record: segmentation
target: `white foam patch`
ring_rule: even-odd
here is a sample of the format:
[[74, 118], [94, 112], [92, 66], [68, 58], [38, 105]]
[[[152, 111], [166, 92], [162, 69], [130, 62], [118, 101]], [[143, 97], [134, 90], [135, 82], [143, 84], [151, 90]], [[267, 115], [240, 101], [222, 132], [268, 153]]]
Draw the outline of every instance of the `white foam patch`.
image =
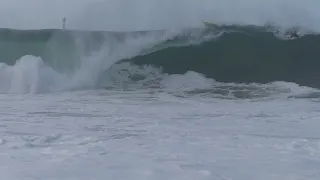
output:
[[42, 58], [38, 57], [27, 55], [18, 60], [15, 65], [11, 66], [7, 65], [3, 63], [0, 64], [0, 93], [36, 93], [45, 91], [49, 91], [58, 82], [56, 82], [59, 78], [63, 78], [62, 75], [56, 72], [52, 69], [44, 64]]
[[183, 74], [173, 74], [171, 75], [162, 73], [160, 69], [149, 66], [145, 66], [141, 67], [127, 63], [123, 63], [112, 67], [103, 77], [100, 81], [100, 87], [108, 88], [121, 89], [141, 90], [152, 89], [155, 91], [160, 91], [180, 96], [191, 95], [199, 95], [207, 97], [240, 98], [255, 98], [272, 97], [277, 98], [300, 97], [319, 97], [320, 94], [314, 94], [315, 92], [319, 92], [319, 90], [313, 88], [301, 86], [295, 83], [287, 82], [274, 82], [265, 84], [253, 83], [246, 84], [240, 83], [227, 83], [219, 82], [211, 78], [207, 78], [200, 73], [190, 71]]
[[196, 89], [201, 89], [212, 88], [215, 83], [215, 80], [207, 78], [206, 78], [201, 74], [191, 71], [190, 71], [182, 75], [171, 75], [167, 76], [163, 79], [161, 83], [163, 84], [165, 89], [168, 91], [186, 91]]

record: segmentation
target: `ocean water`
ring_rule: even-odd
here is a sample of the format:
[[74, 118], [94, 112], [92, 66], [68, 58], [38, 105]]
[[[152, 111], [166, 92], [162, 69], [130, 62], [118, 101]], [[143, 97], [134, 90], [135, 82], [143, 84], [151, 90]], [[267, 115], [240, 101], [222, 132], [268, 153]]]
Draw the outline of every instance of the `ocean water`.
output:
[[107, 179], [140, 180], [144, 179], [197, 180], [267, 180], [274, 179], [285, 180], [320, 179], [320, 134], [318, 128], [320, 113], [320, 95], [317, 69], [319, 54], [317, 46], [320, 42], [319, 36], [315, 33], [300, 31], [296, 37], [276, 29], [265, 27], [237, 26], [217, 26], [213, 28], [187, 29], [170, 31], [126, 32], [104, 32], [40, 30], [33, 31], [5, 29], [0, 30], [0, 101], [0, 178], [7, 180], [103, 180]]
[[230, 179], [318, 179], [320, 164], [320, 135], [318, 129], [318, 124], [320, 112], [319, 99], [292, 98], [282, 97], [252, 100], [226, 99], [193, 96], [187, 97], [181, 97], [162, 92], [155, 92], [151, 90], [131, 91], [114, 91], [96, 90], [45, 94], [37, 95], [28, 94], [24, 95], [1, 95], [0, 148], [0, 169], [2, 178], [11, 180], [32, 179], [68, 180], [109, 179], [213, 179], [221, 180]]

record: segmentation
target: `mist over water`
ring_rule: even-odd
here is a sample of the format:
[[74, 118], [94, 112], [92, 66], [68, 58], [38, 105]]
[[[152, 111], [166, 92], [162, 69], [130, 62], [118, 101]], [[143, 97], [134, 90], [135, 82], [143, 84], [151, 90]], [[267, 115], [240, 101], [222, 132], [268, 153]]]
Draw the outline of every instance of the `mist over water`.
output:
[[59, 0], [55, 1], [45, 1], [31, 0], [27, 2], [19, 0], [10, 1], [8, 0], [1, 0], [0, 15], [0, 26], [23, 29], [56, 28], [61, 28], [61, 18], [65, 16], [68, 18], [68, 27], [74, 29], [79, 29], [122, 30], [126, 31], [137, 30], [147, 30], [190, 27], [197, 27], [201, 26], [203, 21], [208, 21], [220, 23], [264, 24], [267, 22], [272, 22], [282, 26], [291, 26], [300, 25], [315, 30], [320, 30], [319, 20], [320, 16], [318, 9], [320, 2], [315, 0], [304, 1], [292, 0], [272, 0], [268, 1], [256, 0], [245, 0], [241, 1], [233, 0], [200, 0], [196, 1], [190, 0], [139, 0], [135, 1], [125, 0], [84, 0], [76, 1], [72, 0], [66, 1]]
[[255, 0], [235, 1], [237, 0], [201, 0], [197, 1], [189, 0], [173, 0], [175, 1], [165, 0], [161, 1], [155, 0], [140, 0], [132, 2], [128, 0], [122, 0], [118, 1], [104, 1], [96, 3], [91, 3], [83, 12], [80, 16], [81, 22], [76, 22], [83, 28], [110, 29], [117, 30], [159, 29], [189, 27], [197, 27], [201, 26], [203, 21], [209, 21], [217, 23], [230, 23], [253, 24], [262, 25], [268, 22], [272, 22], [281, 26], [294, 26], [299, 25], [314, 29], [319, 30], [319, 23], [320, 14], [316, 8], [320, 5], [319, 1], [310, 1], [306, 2], [302, 1], [276, 0], [267, 1]]

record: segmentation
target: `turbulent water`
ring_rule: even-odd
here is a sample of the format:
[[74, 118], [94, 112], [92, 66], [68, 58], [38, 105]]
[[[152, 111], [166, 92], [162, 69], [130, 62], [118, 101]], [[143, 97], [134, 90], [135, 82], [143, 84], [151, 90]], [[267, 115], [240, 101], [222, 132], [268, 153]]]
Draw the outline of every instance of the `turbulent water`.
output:
[[316, 89], [320, 86], [319, 58], [320, 36], [316, 33], [303, 29], [285, 30], [271, 26], [210, 25], [202, 28], [131, 32], [116, 32], [65, 30], [22, 30], [0, 29], [0, 135], [0, 173], [2, 178], [10, 180], [49, 179], [69, 180], [108, 179], [208, 179], [213, 180], [246, 179], [319, 179], [320, 157], [320, 135], [318, 130], [320, 90]]

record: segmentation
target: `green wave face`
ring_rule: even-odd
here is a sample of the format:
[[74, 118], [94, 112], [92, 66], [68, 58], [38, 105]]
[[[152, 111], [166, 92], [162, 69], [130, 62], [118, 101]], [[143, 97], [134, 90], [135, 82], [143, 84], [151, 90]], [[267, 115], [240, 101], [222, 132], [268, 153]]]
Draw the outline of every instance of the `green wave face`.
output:
[[168, 47], [158, 51], [131, 59], [132, 62], [140, 65], [147, 64], [162, 68], [163, 72], [171, 74], [181, 74], [189, 71], [193, 71], [201, 73], [210, 78], [223, 82], [239, 82], [243, 83], [255, 82], [264, 83], [274, 81], [287, 81], [315, 87], [319, 87], [319, 83], [320, 73], [319, 69], [320, 65], [320, 35], [306, 35], [298, 38], [282, 39], [266, 29], [258, 29], [249, 27], [243, 28], [231, 27], [227, 27], [233, 31], [225, 32], [220, 36], [200, 44], [175, 47]]

